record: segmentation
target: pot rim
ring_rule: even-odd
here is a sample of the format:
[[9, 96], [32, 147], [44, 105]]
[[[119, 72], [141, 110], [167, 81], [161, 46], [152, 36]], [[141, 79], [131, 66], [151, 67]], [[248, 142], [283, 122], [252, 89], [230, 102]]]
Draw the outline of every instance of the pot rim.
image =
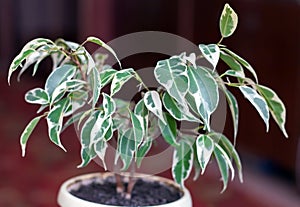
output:
[[[91, 173], [75, 176], [68, 179], [62, 184], [59, 190], [57, 201], [59, 205], [64, 206], [74, 206], [74, 202], [81, 207], [118, 207], [116, 206], [108, 205], [95, 203], [81, 199], [69, 193], [70, 190], [78, 188], [82, 183], [87, 184], [94, 181], [98, 179], [102, 180], [115, 175], [113, 172], [106, 172], [102, 173], [97, 172], [95, 173]], [[191, 204], [191, 195], [186, 187], [181, 188], [179, 185], [172, 180], [163, 177], [138, 173], [134, 176], [141, 178], [152, 181], [157, 181], [163, 183], [167, 185], [172, 186], [180, 191], [182, 195], [179, 199], [173, 202], [165, 204], [155, 206], [159, 207], [168, 207], [176, 205], [183, 203], [187, 201]], [[120, 175], [129, 175], [129, 173], [125, 172]]]

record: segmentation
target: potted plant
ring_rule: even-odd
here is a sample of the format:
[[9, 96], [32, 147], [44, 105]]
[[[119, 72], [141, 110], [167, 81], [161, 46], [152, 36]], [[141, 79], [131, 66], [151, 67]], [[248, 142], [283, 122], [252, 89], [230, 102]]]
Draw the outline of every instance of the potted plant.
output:
[[[80, 133], [82, 163], [78, 167], [83, 167], [96, 157], [102, 161], [105, 169], [106, 165], [105, 157], [107, 148], [110, 142], [116, 141], [116, 150], [115, 163], [122, 162], [122, 168], [119, 173], [98, 174], [84, 175], [70, 180], [63, 184], [58, 197], [58, 201], [61, 206], [104, 206], [106, 201], [100, 204], [80, 199], [72, 194], [85, 191], [89, 194], [94, 194], [91, 190], [82, 188], [94, 185], [114, 184], [117, 194], [125, 203], [119, 205], [146, 206], [150, 205], [167, 206], [192, 206], [189, 193], [184, 186], [184, 182], [190, 175], [193, 167], [195, 171], [195, 179], [204, 172], [210, 160], [214, 158], [218, 165], [223, 183], [223, 192], [226, 188], [229, 180], [234, 178], [236, 168], [240, 181], [243, 181], [241, 161], [234, 145], [224, 134], [214, 131], [211, 125], [211, 117], [218, 107], [220, 92], [225, 95], [232, 116], [234, 131], [234, 143], [237, 135], [239, 113], [237, 100], [228, 88], [237, 88], [255, 108], [266, 125], [268, 132], [270, 114], [279, 126], [283, 133], [287, 137], [285, 129], [286, 111], [283, 103], [273, 90], [260, 84], [255, 71], [248, 62], [222, 44], [223, 40], [232, 35], [237, 26], [238, 19], [237, 15], [227, 3], [223, 10], [220, 20], [221, 39], [217, 44], [199, 45], [202, 56], [183, 53], [158, 62], [154, 70], [155, 78], [161, 87], [155, 88], [149, 88], [135, 70], [131, 68], [123, 69], [113, 49], [98, 38], [90, 37], [81, 44], [67, 41], [60, 39], [53, 41], [43, 38], [38, 38], [28, 42], [11, 63], [8, 75], [8, 82], [15, 71], [20, 68], [19, 78], [33, 63], [33, 76], [36, 72], [42, 60], [50, 56], [53, 61], [53, 69], [47, 78], [44, 88], [34, 88], [26, 93], [25, 99], [28, 103], [39, 104], [38, 116], [32, 119], [23, 132], [20, 139], [23, 157], [27, 141], [39, 121], [44, 118], [48, 125], [48, 132], [50, 140], [56, 145], [65, 150], [59, 137], [64, 129], [74, 124]], [[132, 177], [132, 173], [123, 173], [130, 167], [140, 166], [143, 159], [149, 151], [154, 141], [153, 135], [156, 131], [160, 132], [165, 142], [174, 148], [172, 171], [173, 179], [178, 184], [170, 184], [168, 180], [158, 181], [157, 176], [151, 181], [145, 181]], [[178, 200], [159, 203], [140, 203], [133, 199], [133, 189], [138, 189], [137, 184], [141, 180], [149, 184], [155, 184], [163, 182], [162, 186], [172, 185], [171, 194], [176, 188]], [[84, 46], [89, 41], [107, 49], [118, 60], [120, 71], [105, 64], [105, 55], [92, 56]], [[135, 79], [140, 89], [137, 98], [130, 101], [120, 100], [114, 96], [121, 90], [125, 90], [124, 85], [129, 79]], [[217, 63], [223, 61], [229, 69], [219, 74], [216, 69]], [[181, 130], [180, 125], [184, 122], [196, 124], [197, 128]], [[204, 58], [210, 63], [211, 67], [199, 64], [197, 60]], [[113, 201], [110, 205], [116, 205]]]

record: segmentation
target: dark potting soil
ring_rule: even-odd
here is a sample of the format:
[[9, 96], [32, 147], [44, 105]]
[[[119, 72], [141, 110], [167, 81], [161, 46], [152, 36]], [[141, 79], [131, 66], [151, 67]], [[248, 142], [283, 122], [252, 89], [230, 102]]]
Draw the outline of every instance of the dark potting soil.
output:
[[116, 183], [112, 179], [108, 179], [102, 183], [93, 182], [87, 185], [83, 185], [76, 190], [72, 190], [70, 193], [75, 196], [85, 200], [97, 203], [109, 205], [128, 206], [133, 207], [144, 206], [148, 206], [159, 205], [169, 203], [179, 199], [182, 196], [178, 189], [176, 189], [173, 187], [167, 186], [155, 181], [155, 182], [146, 181], [142, 179], [138, 179], [133, 189], [132, 196], [130, 200], [125, 199], [121, 195], [116, 192]]

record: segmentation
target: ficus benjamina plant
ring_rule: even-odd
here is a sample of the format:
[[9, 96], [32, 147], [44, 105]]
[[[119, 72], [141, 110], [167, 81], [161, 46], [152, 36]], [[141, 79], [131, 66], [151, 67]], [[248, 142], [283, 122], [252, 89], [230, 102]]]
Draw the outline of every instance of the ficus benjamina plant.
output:
[[[238, 130], [239, 112], [237, 100], [229, 88], [237, 88], [255, 108], [265, 124], [268, 132], [270, 114], [285, 136], [288, 136], [285, 129], [286, 111], [284, 104], [273, 90], [259, 83], [256, 72], [248, 62], [223, 44], [223, 40], [233, 34], [237, 26], [238, 16], [229, 5], [225, 4], [219, 23], [221, 36], [221, 40], [215, 44], [199, 44], [200, 55], [182, 53], [163, 60], [158, 61], [154, 71], [155, 80], [160, 84], [159, 88], [148, 88], [139, 75], [133, 68], [123, 68], [116, 54], [112, 48], [96, 37], [89, 37], [81, 44], [60, 39], [54, 41], [43, 38], [38, 38], [28, 42], [11, 63], [8, 75], [8, 82], [10, 82], [11, 75], [20, 68], [18, 79], [32, 64], [34, 76], [39, 67], [39, 63], [47, 57], [51, 57], [53, 61], [53, 68], [45, 82], [44, 88], [33, 88], [26, 93], [25, 99], [28, 103], [40, 105], [37, 116], [30, 121], [21, 135], [20, 141], [23, 155], [24, 156], [27, 141], [38, 123], [42, 119], [46, 119], [49, 138], [56, 145], [65, 150], [61, 142], [60, 136], [64, 129], [74, 124], [80, 130], [81, 152], [82, 163], [78, 167], [83, 167], [96, 157], [101, 158], [106, 169], [105, 157], [106, 150], [111, 139], [117, 142], [115, 162], [121, 161], [122, 165], [121, 171], [126, 171], [132, 165], [140, 167], [142, 161], [152, 147], [155, 131], [159, 131], [165, 142], [174, 148], [173, 156], [172, 173], [174, 180], [183, 187], [185, 181], [190, 175], [193, 167], [195, 171], [195, 179], [204, 172], [211, 159], [215, 159], [220, 171], [223, 184], [223, 192], [226, 188], [229, 180], [237, 174], [241, 182], [243, 181], [241, 161], [235, 147], [235, 141]], [[224, 134], [214, 131], [211, 125], [211, 117], [218, 107], [220, 93], [224, 93], [233, 121], [233, 143]], [[97, 59], [85, 48], [85, 44], [90, 42], [103, 47], [118, 60], [119, 70], [104, 64], [105, 55], [98, 55]], [[140, 99], [132, 101], [126, 101], [114, 97], [121, 90], [126, 90], [123, 84], [134, 78], [140, 88]], [[181, 130], [177, 125], [183, 122], [189, 122], [197, 125], [197, 129]], [[216, 67], [220, 61], [229, 68], [224, 72], [219, 74]], [[212, 66], [210, 67], [199, 64], [197, 60], [203, 58]], [[131, 182], [125, 194], [129, 197], [135, 181]], [[122, 184], [118, 182], [118, 192], [124, 191]]]

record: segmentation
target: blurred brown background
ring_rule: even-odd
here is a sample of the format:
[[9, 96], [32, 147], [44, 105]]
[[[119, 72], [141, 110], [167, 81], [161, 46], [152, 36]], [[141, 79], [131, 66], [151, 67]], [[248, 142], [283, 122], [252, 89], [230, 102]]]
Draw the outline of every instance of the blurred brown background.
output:
[[[237, 147], [244, 159], [244, 163], [264, 175], [270, 176], [288, 183], [291, 188], [296, 188], [297, 176], [299, 180], [300, 150], [299, 140], [300, 134], [300, 39], [300, 4], [298, 0], [236, 0], [230, 1], [210, 0], [142, 0], [42, 0], [0, 0], [0, 75], [1, 79], [0, 118], [0, 146], [2, 156], [0, 156], [0, 197], [7, 187], [3, 184], [5, 179], [8, 186], [8, 179], [2, 176], [18, 170], [20, 177], [32, 158], [18, 158], [21, 156], [18, 144], [18, 138], [23, 128], [30, 119], [32, 111], [28, 105], [22, 103], [22, 97], [26, 90], [44, 77], [41, 71], [35, 79], [24, 78], [28, 83], [28, 87], [14, 83], [12, 87], [8, 88], [5, 82], [9, 63], [26, 42], [36, 37], [42, 36], [54, 39], [60, 37], [70, 40], [80, 42], [90, 35], [99, 37], [107, 41], [129, 33], [148, 30], [169, 32], [184, 37], [196, 44], [203, 43], [217, 42], [220, 38], [218, 24], [219, 17], [225, 2], [229, 3], [239, 15], [239, 25], [235, 35], [225, 40], [224, 44], [229, 45], [247, 59], [257, 71], [260, 82], [274, 89], [286, 104], [287, 110], [287, 121], [286, 125], [289, 139], [285, 139], [273, 120], [270, 123], [270, 133], [266, 134], [264, 125], [251, 105], [239, 95], [240, 119], [240, 126], [238, 136]], [[67, 160], [71, 158], [64, 154], [60, 157], [59, 149], [49, 147], [49, 153], [55, 153], [61, 159]], [[80, 161], [79, 155], [72, 160], [76, 160], [73, 166], [69, 165], [71, 173], [76, 171], [75, 167]], [[225, 131], [230, 136], [232, 132], [230, 117]], [[14, 170], [11, 163], [16, 161], [25, 166]], [[8, 118], [17, 108], [20, 114], [16, 119]], [[49, 165], [45, 164], [45, 169], [40, 169], [39, 173], [49, 173]], [[39, 141], [32, 141], [32, 145], [39, 146]], [[37, 154], [43, 153], [45, 149], [37, 149]], [[28, 206], [8, 204], [7, 206]], [[41, 132], [45, 137], [40, 137], [46, 139], [46, 134]], [[95, 170], [92, 165], [89, 169]]]

